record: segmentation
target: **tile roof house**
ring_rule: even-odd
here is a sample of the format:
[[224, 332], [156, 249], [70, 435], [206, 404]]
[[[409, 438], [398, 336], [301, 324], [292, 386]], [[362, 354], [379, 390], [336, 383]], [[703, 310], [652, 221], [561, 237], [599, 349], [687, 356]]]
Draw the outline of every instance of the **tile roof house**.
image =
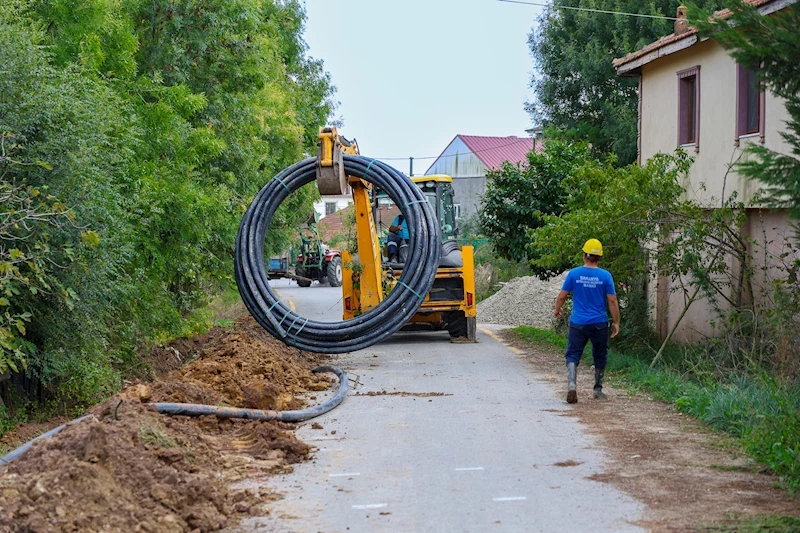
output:
[[487, 171], [500, 169], [505, 161], [514, 164], [527, 164], [527, 154], [535, 148], [540, 152], [543, 148], [542, 141], [531, 137], [497, 137], [462, 135], [458, 134], [448, 145], [424, 174], [445, 174], [452, 177], [455, 194], [456, 213], [458, 217], [468, 217], [476, 213], [480, 205], [480, 197], [485, 192]]
[[[618, 75], [639, 78], [639, 100], [638, 127], [640, 164], [658, 153], [673, 153], [679, 146], [695, 158], [684, 184], [685, 197], [712, 208], [734, 194], [747, 205], [761, 188], [758, 183], [744, 179], [729, 169], [729, 164], [748, 154], [742, 151], [750, 144], [760, 144], [778, 152], [791, 153], [791, 149], [781, 134], [789, 117], [783, 101], [759, 86], [754, 73], [737, 64], [724, 48], [712, 40], [701, 37], [695, 28], [689, 27], [684, 7], [679, 7], [673, 33], [612, 62]], [[760, 209], [756, 206], [747, 210], [748, 220], [742, 230], [745, 239], [749, 239], [754, 269], [752, 302], [758, 304], [763, 296], [756, 288], [769, 286], [769, 280], [785, 274], [769, 257], [779, 257], [786, 249], [785, 244], [791, 233], [788, 211]], [[709, 318], [714, 313], [707, 301], [695, 302], [681, 321], [678, 317], [683, 309], [683, 294], [676, 290], [675, 281], [663, 276], [651, 283], [651, 294], [655, 307], [655, 325], [663, 336], [677, 323], [676, 340], [692, 342], [716, 334]], [[746, 0], [766, 17], [798, 0]], [[716, 17], [728, 18], [730, 11], [715, 12]]]

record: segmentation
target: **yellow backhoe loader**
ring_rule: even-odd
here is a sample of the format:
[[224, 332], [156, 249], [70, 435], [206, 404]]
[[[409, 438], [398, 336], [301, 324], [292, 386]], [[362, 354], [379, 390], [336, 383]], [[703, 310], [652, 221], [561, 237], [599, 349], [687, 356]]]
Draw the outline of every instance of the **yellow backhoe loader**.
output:
[[[317, 184], [322, 195], [341, 195], [350, 186], [354, 202], [357, 246], [357, 256], [344, 250], [342, 257], [343, 320], [349, 320], [377, 306], [390, 291], [394, 290], [404, 268], [415, 268], [411, 263], [405, 264], [402, 252], [398, 261], [389, 262], [384, 255], [376, 222], [383, 212], [382, 207], [391, 203], [388, 195], [363, 179], [344, 175], [343, 154], [359, 155], [358, 145], [340, 136], [334, 127], [320, 129], [317, 159]], [[456, 222], [454, 214], [452, 178], [444, 175], [429, 175], [410, 178], [420, 189], [437, 215], [441, 229], [442, 250], [432, 289], [425, 295], [417, 312], [404, 326], [404, 330], [447, 330], [453, 342], [474, 342], [476, 338], [476, 311], [473, 246], [458, 246]], [[392, 221], [381, 221], [384, 225]]]

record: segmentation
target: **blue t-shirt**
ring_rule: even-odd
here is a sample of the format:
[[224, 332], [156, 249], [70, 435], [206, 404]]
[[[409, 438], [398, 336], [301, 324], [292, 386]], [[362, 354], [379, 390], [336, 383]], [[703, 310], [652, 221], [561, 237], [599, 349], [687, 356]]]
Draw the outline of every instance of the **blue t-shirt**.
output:
[[570, 316], [570, 322], [579, 325], [602, 323], [608, 321], [606, 295], [616, 295], [613, 278], [609, 272], [599, 267], [593, 268], [582, 266], [573, 269], [568, 273], [561, 290], [567, 291], [573, 294], [572, 312]]
[[[399, 233], [400, 238], [408, 240], [409, 238], [409, 233], [404, 215], [398, 215], [394, 220], [391, 225], [396, 226], [401, 225], [402, 229]], [[400, 222], [402, 216], [402, 224]]]

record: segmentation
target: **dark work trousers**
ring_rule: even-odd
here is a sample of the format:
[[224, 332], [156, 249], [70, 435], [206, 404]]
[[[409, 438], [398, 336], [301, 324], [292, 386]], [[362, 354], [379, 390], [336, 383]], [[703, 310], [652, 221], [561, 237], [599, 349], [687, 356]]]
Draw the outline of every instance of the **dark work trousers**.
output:
[[567, 363], [574, 363], [579, 364], [585, 347], [589, 340], [592, 344], [592, 352], [595, 368], [602, 369], [606, 368], [608, 349], [609, 330], [608, 322], [580, 325], [570, 323], [568, 338], [568, 344], [565, 355]]

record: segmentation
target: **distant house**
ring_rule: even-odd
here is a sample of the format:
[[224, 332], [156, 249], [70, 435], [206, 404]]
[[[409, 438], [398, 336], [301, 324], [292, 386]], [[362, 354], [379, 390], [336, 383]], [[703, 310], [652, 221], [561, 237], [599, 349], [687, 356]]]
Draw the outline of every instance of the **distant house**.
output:
[[[341, 246], [340, 242], [347, 238], [349, 233], [354, 231], [353, 222], [354, 218], [352, 205], [337, 211], [320, 219], [317, 225], [321, 240], [325, 243], [337, 242], [336, 246]], [[386, 232], [396, 216], [400, 214], [400, 209], [393, 204], [385, 204], [380, 206], [375, 212], [375, 223], [379, 233]], [[347, 219], [348, 215], [350, 218], [349, 223]]]
[[[761, 144], [777, 152], [792, 153], [782, 134], [788, 117], [784, 102], [759, 86], [754, 74], [741, 66], [716, 42], [701, 38], [695, 29], [688, 25], [683, 7], [679, 7], [673, 33], [613, 62], [618, 76], [639, 77], [639, 162], [643, 162], [658, 153], [670, 153], [680, 146], [695, 158], [684, 187], [686, 197], [712, 208], [735, 192], [746, 204], [761, 187], [733, 173], [726, 173], [729, 164], [742, 156], [742, 150], [750, 144]], [[787, 210], [748, 209], [748, 221], [742, 230], [746, 239], [750, 239], [750, 251], [754, 260], [755, 284], [767, 287], [769, 276], [781, 275], [768, 257], [778, 257], [785, 252], [785, 239], [791, 233]], [[656, 312], [656, 327], [662, 335], [671, 329], [683, 309], [683, 295], [673, 291], [673, 281], [663, 276], [655, 280], [651, 294]], [[707, 304], [698, 301], [680, 323], [676, 336], [679, 340], [694, 341], [715, 333], [708, 317], [713, 315]], [[798, 0], [747, 0], [766, 16]], [[756, 302], [763, 296], [759, 293], [751, 295]], [[730, 16], [723, 11], [714, 15], [720, 17]]]
[[481, 195], [485, 192], [487, 171], [500, 169], [503, 163], [522, 164], [527, 163], [527, 154], [531, 152], [536, 141], [537, 152], [542, 149], [541, 141], [528, 137], [497, 137], [456, 135], [425, 173], [426, 175], [439, 174], [450, 175], [453, 179], [453, 186], [455, 194], [456, 216], [460, 218], [468, 217], [476, 213], [480, 206]]
[[322, 197], [322, 199], [314, 203], [314, 208], [319, 220], [347, 207], [353, 203], [351, 192], [348, 185], [344, 195], [327, 195]]

